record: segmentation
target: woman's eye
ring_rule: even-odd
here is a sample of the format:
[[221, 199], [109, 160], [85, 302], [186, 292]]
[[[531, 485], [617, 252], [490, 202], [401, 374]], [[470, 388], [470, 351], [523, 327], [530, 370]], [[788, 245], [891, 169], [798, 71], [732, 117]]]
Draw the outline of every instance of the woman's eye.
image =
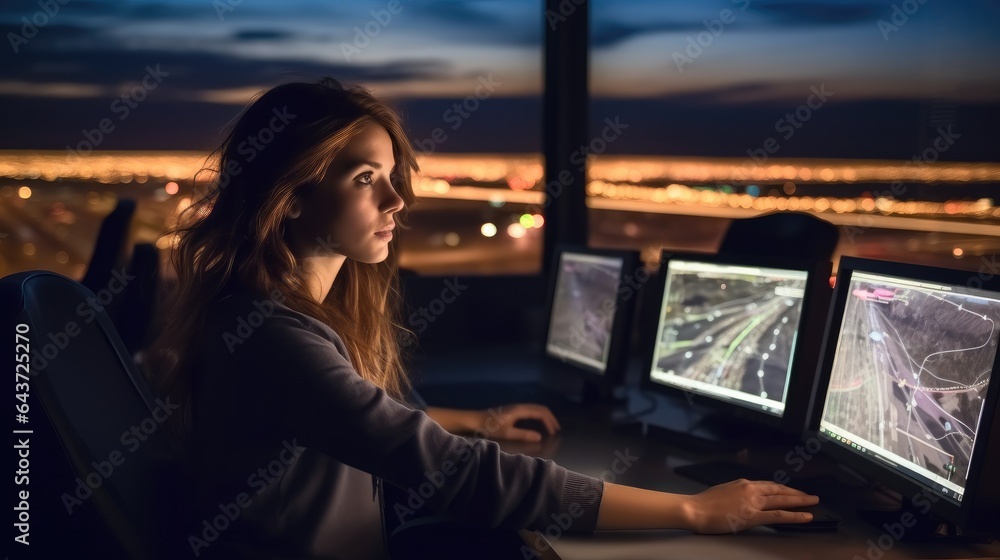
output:
[[367, 172], [360, 175], [356, 180], [360, 183], [365, 184], [363, 185], [368, 185], [372, 184], [372, 180], [373, 172]]

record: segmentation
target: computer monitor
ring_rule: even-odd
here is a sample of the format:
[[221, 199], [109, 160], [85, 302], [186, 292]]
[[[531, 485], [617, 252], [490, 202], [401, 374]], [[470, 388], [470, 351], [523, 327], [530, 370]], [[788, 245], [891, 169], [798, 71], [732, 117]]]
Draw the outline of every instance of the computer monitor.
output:
[[649, 274], [639, 260], [637, 252], [563, 246], [557, 248], [549, 292], [548, 322], [546, 332], [545, 354], [550, 362], [565, 364], [582, 377], [590, 388], [596, 389], [605, 396], [622, 379], [634, 306], [641, 286], [649, 278]]
[[997, 410], [1000, 381], [997, 377], [997, 351], [1000, 328], [1000, 280], [991, 275], [905, 264], [844, 257], [840, 263], [820, 365], [816, 429], [825, 453], [902, 495], [904, 506], [973, 529], [991, 529], [995, 537], [1000, 526], [982, 526], [987, 518], [995, 520], [1000, 503], [1000, 421]]
[[815, 365], [822, 333], [822, 319], [828, 307], [830, 263], [744, 256], [664, 253], [656, 283], [651, 283], [650, 291], [662, 295], [654, 304], [659, 313], [647, 320], [646, 332], [656, 334], [647, 342], [644, 388], [687, 397], [692, 403], [701, 402], [730, 416], [749, 419], [795, 437], [803, 435], [814, 384]]

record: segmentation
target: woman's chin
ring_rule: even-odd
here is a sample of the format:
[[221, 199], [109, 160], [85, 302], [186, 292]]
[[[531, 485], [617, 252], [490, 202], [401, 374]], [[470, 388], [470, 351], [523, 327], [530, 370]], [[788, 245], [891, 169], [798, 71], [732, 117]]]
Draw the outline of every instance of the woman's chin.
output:
[[389, 252], [389, 248], [387, 244], [372, 250], [363, 255], [350, 256], [349, 258], [358, 262], [369, 264], [376, 264], [384, 261], [388, 258]]

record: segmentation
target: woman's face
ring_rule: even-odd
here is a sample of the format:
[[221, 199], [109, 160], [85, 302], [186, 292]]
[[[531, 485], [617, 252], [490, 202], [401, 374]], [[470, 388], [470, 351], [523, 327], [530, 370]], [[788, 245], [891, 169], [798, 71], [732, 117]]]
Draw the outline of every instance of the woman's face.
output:
[[374, 263], [383, 261], [388, 255], [389, 242], [393, 233], [385, 230], [394, 227], [394, 215], [404, 207], [403, 201], [394, 190], [390, 178], [395, 166], [391, 138], [383, 127], [375, 123], [368, 123], [332, 161], [321, 183], [308, 195], [300, 198], [295, 206], [302, 212], [299, 217], [289, 222], [296, 245], [295, 254], [302, 256], [342, 255], [359, 262]]

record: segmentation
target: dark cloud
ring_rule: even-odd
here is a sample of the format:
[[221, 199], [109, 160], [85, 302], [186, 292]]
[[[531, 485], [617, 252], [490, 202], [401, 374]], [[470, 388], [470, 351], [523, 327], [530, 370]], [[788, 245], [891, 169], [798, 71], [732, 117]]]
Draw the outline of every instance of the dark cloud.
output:
[[[161, 49], [127, 49], [105, 36], [102, 30], [84, 27], [53, 24], [44, 28], [26, 45], [22, 45], [19, 54], [6, 57], [3, 79], [41, 83], [72, 83], [113, 87], [119, 84], [139, 81], [146, 74], [146, 65], [159, 66], [170, 75], [164, 96], [173, 90], [187, 94], [194, 91], [245, 87], [274, 83], [289, 75], [317, 77], [331, 75], [348, 82], [389, 82], [411, 80], [433, 81], [450, 76], [448, 62], [440, 60], [426, 60], [362, 65], [345, 63], [326, 63], [314, 60], [286, 59], [253, 59], [232, 54], [201, 51], [180, 51]], [[94, 48], [58, 48], [69, 40], [83, 40], [100, 46]], [[8, 32], [20, 32], [20, 25], [0, 24], [0, 36], [6, 37]]]
[[280, 40], [295, 38], [295, 34], [285, 31], [277, 30], [255, 29], [257, 30], [246, 30], [237, 32], [232, 36], [236, 40]]
[[511, 18], [510, 13], [521, 13], [515, 0], [506, 0], [502, 7], [507, 11], [487, 11], [473, 3], [449, 0], [440, 0], [409, 4], [404, 2], [403, 11], [393, 17], [404, 18], [413, 25], [427, 28], [440, 34], [440, 38], [449, 41], [464, 41], [479, 44], [522, 45], [541, 45], [543, 20], [541, 9], [531, 11], [531, 20], [520, 20]]
[[403, 4], [403, 13], [413, 14], [419, 17], [436, 20], [450, 24], [460, 24], [464, 26], [487, 27], [493, 27], [503, 21], [492, 13], [479, 9], [476, 5], [466, 2], [444, 1], [431, 1], [414, 4]]
[[[698, 91], [665, 95], [658, 99], [676, 104], [711, 106], [731, 104], [731, 99], [741, 99], [752, 98], [765, 99], [758, 104], [780, 104], [786, 102], [786, 98], [798, 99], [791, 95], [782, 95], [777, 91], [774, 83], [764, 82], [746, 82], [727, 87], [718, 87], [705, 91]], [[805, 98], [809, 91], [807, 84], [801, 88], [801, 97]], [[786, 90], [793, 90], [785, 85]]]
[[[478, 44], [487, 43], [520, 46], [542, 46], [545, 21], [540, 8], [530, 12], [531, 19], [521, 21], [511, 17], [509, 13], [486, 11], [470, 3], [443, 0], [422, 4], [404, 5], [404, 11], [397, 16], [424, 20], [432, 26], [441, 28], [447, 39], [472, 41]], [[604, 19], [591, 22], [591, 42], [595, 48], [609, 47], [637, 36], [664, 31], [690, 31], [703, 29], [701, 21], [684, 22], [666, 21], [633, 25]]]
[[[12, 41], [19, 44], [17, 53], [30, 46], [35, 49], [57, 48], [68, 40], [91, 39], [95, 37], [95, 30], [90, 27], [71, 24], [55, 23], [50, 23], [40, 28], [22, 23], [11, 23], [0, 23], [0, 32], [6, 44], [4, 50], [11, 48], [12, 42], [11, 34], [17, 36]], [[27, 41], [25, 45], [20, 44], [20, 37]], [[13, 50], [3, 53], [6, 54], [16, 54]]]
[[[787, 142], [774, 130], [775, 121], [802, 101], [790, 102], [781, 107], [759, 103], [724, 105], [706, 102], [698, 96], [651, 99], [594, 99], [590, 118], [592, 130], [600, 130], [606, 115], [614, 115], [631, 128], [608, 148], [607, 154], [746, 157], [748, 149], [760, 148], [769, 136], [778, 139], [781, 148], [773, 157], [828, 157], [897, 159], [908, 160], [928, 146], [921, 139], [920, 116], [924, 111], [923, 102], [910, 99], [885, 99], [865, 101], [847, 101], [825, 107]], [[217, 148], [226, 124], [239, 113], [241, 107], [197, 102], [161, 102], [153, 95], [124, 121], [116, 120], [106, 99], [0, 99], [7, 107], [16, 100], [16, 109], [5, 115], [5, 126], [19, 134], [0, 135], [0, 149], [64, 149], [85, 139], [81, 131], [94, 129], [101, 118], [115, 118], [116, 130], [102, 142], [100, 149], [185, 149], [208, 150]], [[408, 99], [395, 103], [403, 112], [410, 138], [426, 141], [436, 127], [447, 130], [447, 140], [436, 148], [441, 152], [521, 153], [541, 150], [541, 100], [536, 97], [496, 98], [484, 103], [473, 118], [453, 132], [441, 117], [458, 99]], [[949, 161], [995, 161], [995, 131], [1000, 125], [1000, 106], [994, 105], [963, 105], [959, 111], [955, 130], [963, 139], [941, 156]]]
[[701, 31], [705, 29], [701, 20], [688, 22], [656, 22], [640, 25], [631, 25], [610, 21], [595, 22], [591, 31], [591, 45], [597, 48], [611, 47], [630, 39], [646, 34], [665, 32], [680, 32]]
[[[928, 109], [928, 101], [902, 98], [887, 98], [863, 100], [842, 100], [816, 111], [811, 119], [788, 139], [775, 129], [776, 120], [793, 110], [805, 100], [805, 96], [778, 104], [773, 101], [749, 102], [739, 104], [708, 102], [697, 95], [641, 99], [602, 98], [592, 100], [591, 130], [600, 130], [602, 116], [614, 115], [630, 127], [628, 133], [609, 145], [606, 154], [748, 157], [747, 150], [760, 149], [768, 138], [776, 139], [779, 148], [772, 157], [889, 159], [908, 160], [924, 150], [935, 136], [934, 124], [921, 119]], [[941, 156], [949, 161], [997, 161], [995, 131], [1000, 124], [1000, 103], [985, 104], [962, 104], [956, 117], [955, 132], [962, 134], [962, 139]], [[747, 88], [754, 89], [761, 86], [750, 84]]]
[[131, 5], [124, 3], [115, 2], [119, 7], [118, 15], [131, 20], [154, 20], [159, 21], [173, 19], [195, 19], [206, 18], [215, 20], [218, 16], [212, 2], [206, 2], [202, 5], [188, 5], [177, 3], [163, 2], [165, 3], [155, 2]]
[[[59, 1], [59, 11], [54, 16], [62, 19], [77, 17], [94, 17], [133, 20], [158, 20], [204, 18], [217, 20], [217, 15], [211, 1], [200, 4], [188, 4], [165, 2], [129, 2], [116, 0], [108, 1], [86, 0], [73, 0], [63, 3]], [[19, 19], [23, 16], [29, 16], [41, 10], [38, 0], [5, 0], [0, 8], [0, 17]]]
[[854, 0], [840, 1], [822, 1], [758, 0], [750, 3], [750, 8], [768, 17], [772, 22], [781, 26], [838, 26], [866, 22], [874, 22], [885, 15], [887, 2], [859, 1]]
[[[841, 26], [860, 22], [875, 21], [885, 13], [886, 2], [856, 0], [832, 1], [752, 0], [748, 6], [764, 18], [739, 18], [739, 27], [745, 30], [754, 28], [771, 31], [776, 27], [794, 27]], [[654, 12], [643, 23], [627, 24], [608, 19], [603, 19], [591, 22], [591, 45], [596, 48], [607, 48], [646, 34], [669, 32], [693, 33], [706, 30], [704, 19], [656, 21], [666, 10]], [[724, 7], [739, 15], [739, 4]], [[706, 14], [719, 13], [713, 9], [705, 9]]]

